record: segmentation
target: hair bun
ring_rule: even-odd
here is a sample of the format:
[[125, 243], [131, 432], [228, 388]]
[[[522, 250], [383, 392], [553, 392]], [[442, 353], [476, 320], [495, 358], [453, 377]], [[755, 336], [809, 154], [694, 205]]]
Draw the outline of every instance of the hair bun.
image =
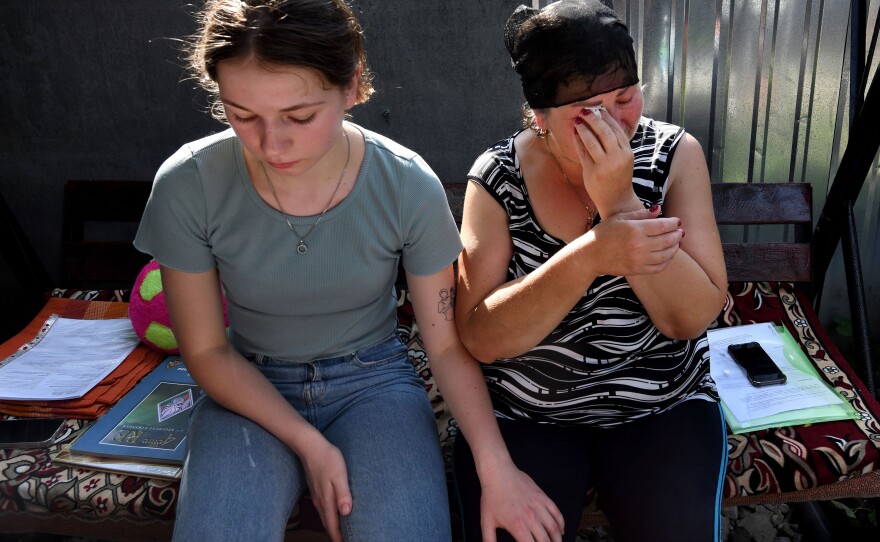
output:
[[522, 24], [527, 20], [537, 14], [541, 10], [524, 5], [519, 5], [511, 15], [506, 22], [504, 28], [504, 42], [514, 64], [516, 64], [519, 56], [515, 51], [517, 34]]

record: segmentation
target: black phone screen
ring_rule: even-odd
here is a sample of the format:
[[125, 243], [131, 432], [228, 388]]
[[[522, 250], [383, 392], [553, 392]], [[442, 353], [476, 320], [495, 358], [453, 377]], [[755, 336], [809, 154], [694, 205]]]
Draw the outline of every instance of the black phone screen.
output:
[[771, 384], [784, 383], [786, 380], [786, 376], [778, 367], [760, 345], [757, 341], [747, 343], [728, 345], [728, 351], [733, 358], [746, 372], [749, 379], [754, 385], [759, 386]]
[[0, 447], [19, 447], [23, 445], [32, 444], [36, 446], [43, 445], [48, 442], [50, 443], [64, 422], [64, 418], [28, 418], [26, 419], [4, 420], [0, 421]]

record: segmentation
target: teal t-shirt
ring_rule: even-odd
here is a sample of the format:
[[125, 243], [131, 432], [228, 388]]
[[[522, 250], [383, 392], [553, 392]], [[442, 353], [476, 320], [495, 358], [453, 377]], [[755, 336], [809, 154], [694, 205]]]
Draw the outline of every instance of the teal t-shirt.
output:
[[[348, 197], [327, 213], [308, 238], [308, 253], [300, 254], [295, 251], [298, 240], [279, 213], [260, 198], [248, 175], [240, 142], [232, 129], [186, 144], [160, 167], [134, 243], [140, 251], [153, 255], [163, 266], [188, 272], [203, 272], [217, 267], [226, 298], [232, 344], [243, 354], [261, 354], [284, 360], [303, 362], [343, 355], [383, 339], [396, 330], [396, 298], [393, 289], [399, 258], [409, 273], [426, 276], [438, 272], [453, 262], [463, 247], [441, 183], [419, 155], [378, 134], [359, 127], [365, 138], [365, 157], [355, 184]], [[289, 217], [296, 230], [304, 234], [318, 217]]]

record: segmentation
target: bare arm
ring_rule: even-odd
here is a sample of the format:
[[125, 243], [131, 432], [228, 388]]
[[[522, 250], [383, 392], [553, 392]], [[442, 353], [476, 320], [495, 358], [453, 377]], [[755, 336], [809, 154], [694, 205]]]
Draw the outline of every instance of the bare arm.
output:
[[484, 541], [494, 540], [496, 527], [506, 529], [518, 540], [560, 540], [564, 523], [558, 508], [534, 483], [530, 478], [516, 468], [512, 461], [499, 431], [484, 380], [477, 361], [472, 358], [460, 343], [453, 319], [454, 312], [449, 305], [455, 298], [455, 284], [451, 265], [439, 273], [428, 276], [407, 275], [417, 322], [438, 386], [472, 449], [483, 492], [481, 521]]
[[287, 402], [270, 382], [229, 344], [225, 331], [219, 282], [216, 270], [200, 273], [188, 273], [161, 266], [161, 273], [167, 304], [182, 357], [191, 375], [203, 390], [220, 405], [257, 423], [291, 448], [303, 462], [311, 491], [324, 523], [334, 542], [342, 542], [338, 521], [338, 513], [346, 515], [351, 511], [352, 503], [344, 460], [340, 452], [333, 446]]
[[690, 339], [701, 335], [722, 310], [727, 288], [727, 275], [717, 227], [715, 220], [708, 172], [700, 145], [692, 136], [685, 134], [673, 159], [664, 211], [665, 215], [679, 218], [686, 236], [681, 241], [681, 248], [664, 271], [656, 274], [627, 276], [627, 280], [646, 309], [653, 323], [665, 335], [672, 338]]
[[[668, 265], [659, 272], [650, 274], [624, 274], [636, 294], [645, 307], [654, 325], [665, 335], [672, 338], [690, 339], [699, 336], [717, 316], [723, 306], [727, 278], [711, 197], [708, 172], [700, 145], [692, 136], [685, 133], [671, 162], [665, 201], [664, 216], [678, 218], [682, 229], [681, 250], [674, 251]], [[618, 213], [642, 207], [632, 188], [633, 156], [628, 137], [612, 115], [582, 114], [572, 137], [582, 165], [584, 184], [603, 216], [612, 218]]]
[[599, 274], [618, 275], [656, 273], [667, 264], [679, 244], [678, 219], [655, 219], [659, 211], [643, 209], [628, 213], [620, 213], [573, 240], [532, 273], [507, 282], [507, 268], [512, 252], [512, 244], [505, 212], [492, 197], [477, 185], [469, 183], [466, 193], [461, 234], [465, 248], [459, 260], [457, 323], [461, 339], [471, 353], [483, 363], [493, 363], [496, 359], [520, 355], [535, 346], [555, 328], [581, 297]]

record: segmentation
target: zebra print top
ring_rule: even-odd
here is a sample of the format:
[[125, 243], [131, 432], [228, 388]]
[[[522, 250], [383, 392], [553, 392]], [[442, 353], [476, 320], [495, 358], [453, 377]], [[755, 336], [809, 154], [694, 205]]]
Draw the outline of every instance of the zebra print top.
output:
[[[624, 277], [604, 275], [597, 278], [559, 325], [539, 344], [523, 355], [482, 366], [497, 416], [564, 425], [613, 426], [667, 410], [687, 399], [718, 401], [717, 393], [709, 372], [709, 350], [705, 334], [696, 340], [673, 340], [660, 334]], [[484, 187], [507, 212], [514, 251], [507, 270], [508, 281], [535, 270], [562, 248], [563, 242], [542, 230], [534, 214], [513, 143], [515, 135], [493, 145], [476, 160], [468, 175], [468, 179]], [[633, 186], [636, 194], [646, 206], [664, 202], [671, 159], [684, 133], [683, 128], [642, 117], [631, 143], [634, 156]]]

